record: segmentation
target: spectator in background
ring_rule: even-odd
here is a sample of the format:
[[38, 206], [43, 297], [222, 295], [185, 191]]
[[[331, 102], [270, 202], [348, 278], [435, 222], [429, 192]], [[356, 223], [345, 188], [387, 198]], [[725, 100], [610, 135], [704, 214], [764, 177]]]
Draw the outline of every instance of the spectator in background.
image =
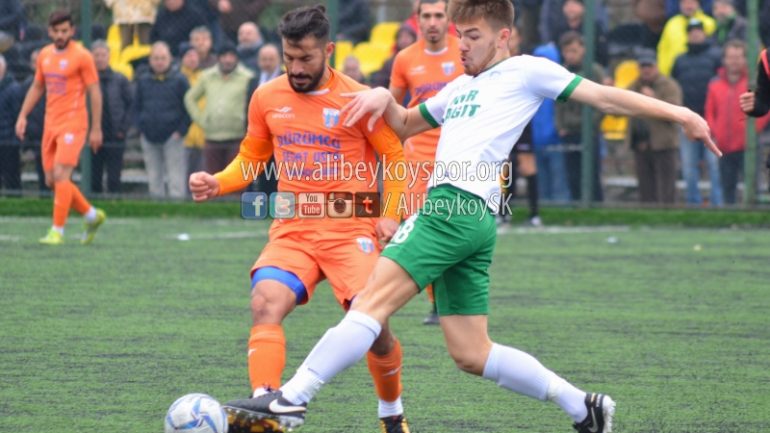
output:
[[[224, 43], [218, 54], [218, 66], [203, 72], [198, 81], [187, 93], [184, 98], [185, 105], [192, 119], [203, 127], [206, 140], [204, 151], [204, 170], [211, 173], [222, 171], [238, 153], [241, 140], [245, 134], [246, 116], [246, 93], [253, 74], [239, 64], [236, 50], [234, 44]], [[198, 106], [198, 102], [202, 97], [206, 98], [205, 108], [201, 110]]]
[[687, 24], [693, 17], [702, 22], [704, 30], [707, 36], [712, 35], [716, 29], [716, 21], [701, 10], [699, 0], [680, 0], [680, 13], [674, 16], [668, 20], [664, 28], [658, 47], [658, 65], [657, 69], [663, 74], [669, 76], [676, 58], [687, 50]]
[[137, 121], [148, 180], [150, 195], [155, 198], [169, 197], [179, 199], [185, 198], [186, 171], [184, 154], [183, 137], [188, 133], [190, 118], [184, 106], [184, 96], [189, 87], [186, 78], [180, 73], [172, 69], [172, 58], [170, 49], [165, 42], [155, 42], [152, 47], [149, 59], [150, 70], [136, 79], [136, 91], [134, 103], [134, 117]]
[[[568, 32], [573, 32], [582, 33], [585, 13], [585, 5], [583, 0], [564, 0], [561, 10], [563, 17], [556, 26], [549, 29], [552, 40], [558, 44], [562, 36]], [[607, 61], [607, 53], [606, 32], [605, 28], [597, 17], [595, 28], [595, 38], [594, 42], [595, 50], [595, 61], [604, 65]]]
[[193, 29], [190, 34], [189, 44], [195, 49], [198, 54], [199, 60], [199, 69], [207, 69], [213, 66], [217, 63], [217, 56], [212, 52], [213, 44], [212, 34], [209, 28], [205, 26], [200, 26]]
[[228, 40], [232, 43], [239, 39], [239, 33], [241, 25], [247, 22], [258, 22], [259, 17], [270, 2], [269, 0], [208, 0], [211, 7], [219, 13], [219, 21], [221, 28]]
[[[567, 185], [564, 153], [559, 145], [559, 137], [555, 121], [555, 101], [545, 98], [531, 121], [532, 135], [532, 142], [535, 152], [540, 199], [563, 203], [570, 201], [569, 190]], [[532, 55], [546, 58], [557, 63], [561, 63], [559, 48], [552, 42], [545, 44], [535, 48]]]
[[92, 191], [99, 193], [103, 191], [102, 185], [104, 169], [106, 165], [107, 179], [107, 191], [111, 193], [121, 193], [121, 174], [127, 133], [131, 123], [131, 106], [133, 98], [132, 90], [128, 79], [122, 74], [111, 69], [109, 65], [110, 51], [106, 43], [102, 40], [93, 41], [91, 50], [98, 73], [103, 97], [102, 126], [104, 145], [95, 152], [92, 149]]
[[266, 44], [260, 49], [258, 57], [259, 76], [258, 87], [281, 75], [282, 75], [280, 54], [277, 46], [273, 44]]
[[[582, 160], [583, 156], [582, 135], [582, 115], [583, 105], [578, 102], [569, 100], [556, 105], [556, 127], [558, 131], [561, 146], [565, 151], [564, 153], [567, 183], [572, 200], [580, 200], [582, 196]], [[581, 71], [585, 53], [585, 43], [582, 35], [573, 31], [562, 34], [559, 44], [564, 66], [571, 72], [577, 73]], [[592, 201], [603, 201], [602, 187], [600, 178], [601, 166], [599, 147], [598, 143], [594, 143], [592, 159], [594, 160]], [[594, 62], [590, 78], [594, 81], [600, 83], [606, 83], [606, 76], [602, 67]], [[598, 127], [603, 115], [595, 109], [593, 121], [595, 132], [598, 132]], [[593, 136], [598, 137], [598, 133]]]
[[[682, 90], [684, 105], [701, 116], [704, 116], [705, 103], [709, 82], [716, 74], [722, 62], [720, 50], [712, 41], [707, 38], [703, 28], [703, 23], [694, 17], [687, 25], [688, 50], [676, 59], [672, 71], [672, 76], [678, 83]], [[702, 202], [698, 184], [701, 177], [699, 168], [703, 160], [708, 170], [711, 184], [710, 193], [710, 201], [712, 206], [721, 206], [723, 202], [720, 185], [719, 166], [718, 158], [712, 152], [704, 151], [704, 144], [699, 141], [691, 141], [681, 130], [680, 135], [680, 153], [682, 174], [686, 184], [686, 204], [700, 206]]]
[[[670, 204], [675, 203], [677, 170], [676, 165], [679, 140], [679, 126], [674, 123], [660, 120], [637, 118], [631, 118], [629, 127], [631, 147], [634, 152], [636, 171], [639, 188], [639, 198], [642, 203]], [[641, 53], [638, 61], [640, 68], [639, 78], [630, 86], [629, 90], [638, 92], [644, 95], [665, 101], [675, 105], [682, 105], [682, 90], [674, 80], [662, 74], [659, 70], [654, 52]]]
[[127, 46], [133, 43], [134, 37], [138, 38], [139, 43], [145, 45], [150, 43], [150, 34], [152, 26], [156, 19], [158, 6], [161, 0], [104, 0], [105, 5], [112, 10], [113, 22], [118, 25], [121, 39], [121, 50]]
[[[538, 29], [542, 43], [553, 42], [558, 44], [558, 38], [563, 31], [558, 29], [564, 29], [566, 22], [566, 18], [563, 8], [567, 0], [542, 0], [538, 25]], [[596, 9], [595, 14], [597, 25], [606, 33], [608, 17], [606, 8], [603, 0], [596, 0], [595, 5]]]
[[9, 37], [16, 41], [23, 39], [22, 35], [23, 27], [26, 21], [22, 4], [19, 0], [4, 0], [0, 2], [0, 36]]
[[263, 39], [260, 33], [259, 28], [254, 22], [246, 21], [239, 27], [237, 36], [238, 40], [237, 51], [238, 57], [242, 65], [248, 68], [255, 73], [259, 72], [258, 61], [258, 54], [264, 43]]
[[[666, 0], [666, 17], [672, 17], [676, 15], [676, 14], [680, 12], [680, 4], [679, 0]], [[712, 6], [713, 0], [702, 0], [700, 3], [705, 13], [710, 14], [712, 13]]]
[[[193, 121], [184, 140], [185, 156], [187, 170], [186, 179], [192, 173], [203, 170], [203, 151], [205, 144], [205, 135], [200, 125]], [[190, 44], [184, 44], [180, 49], [181, 62], [180, 71], [187, 79], [190, 86], [192, 87], [196, 85], [202, 72], [199, 66], [199, 57], [197, 52]], [[205, 98], [201, 98], [198, 102], [199, 109], [203, 110], [205, 107]]]
[[717, 28], [713, 36], [716, 43], [720, 46], [724, 46], [726, 42], [735, 39], [746, 41], [748, 24], [746, 19], [738, 14], [735, 8], [734, 0], [715, 0], [713, 11], [717, 24]]
[[16, 121], [23, 99], [20, 86], [7, 71], [7, 65], [5, 57], [0, 53], [0, 188], [5, 187], [6, 190], [21, 190], [20, 161], [20, 145], [14, 134]]
[[[401, 27], [406, 27], [410, 29], [415, 34], [417, 38], [421, 36], [419, 22], [418, 12], [420, 0], [412, 0], [412, 14], [403, 22]], [[448, 34], [456, 35], [456, 28], [453, 22], [449, 22]]]
[[[743, 174], [744, 164], [744, 153], [746, 145], [746, 118], [742, 112], [739, 95], [744, 94], [748, 89], [748, 76], [745, 43], [739, 40], [731, 40], [725, 45], [723, 59], [723, 67], [719, 71], [718, 77], [709, 84], [706, 102], [705, 117], [712, 131], [717, 145], [724, 154], [719, 161], [724, 199], [727, 204], [736, 204], [736, 190], [739, 176]], [[766, 115], [757, 120], [757, 130], [761, 132], [770, 120], [770, 116]]]
[[[45, 182], [45, 175], [42, 164], [41, 146], [45, 119], [46, 94], [43, 94], [38, 102], [29, 114], [27, 118], [27, 125], [24, 136], [26, 141], [22, 144], [33, 149], [35, 160], [35, 166], [38, 179], [38, 187], [39, 191], [51, 191]], [[32, 51], [30, 55], [30, 66], [32, 70], [32, 74], [22, 83], [23, 94], [26, 95], [33, 83], [35, 74], [34, 72], [37, 64], [37, 58], [40, 52], [39, 48]]]
[[359, 59], [351, 54], [344, 59], [343, 68], [342, 72], [346, 75], [352, 78], [358, 82], [362, 84], [368, 84], [366, 78], [361, 70], [360, 65]]
[[402, 50], [417, 41], [417, 33], [410, 27], [406, 25], [402, 25], [396, 33], [396, 41], [393, 55], [387, 59], [380, 70], [371, 75], [371, 87], [380, 87], [389, 88], [390, 84], [390, 78], [395, 57]]
[[368, 40], [371, 27], [371, 18], [368, 0], [348, 0], [340, 3], [339, 18], [337, 40], [347, 40], [353, 42], [353, 44]]
[[664, 0], [633, 0], [632, 6], [635, 17], [639, 20], [638, 24], [634, 22], [619, 25], [608, 33], [607, 39], [608, 49], [608, 63], [611, 69], [622, 60], [635, 59], [640, 51], [656, 51], [666, 20]]
[[765, 3], [760, 12], [759, 22], [760, 30], [760, 38], [764, 46], [770, 46], [770, 0], [765, 0]]
[[204, 15], [185, 0], [163, 0], [163, 5], [159, 10], [155, 23], [152, 28], [151, 33], [151, 42], [163, 41], [170, 47], [172, 56], [178, 55], [178, 49], [181, 43], [189, 39], [191, 31], [197, 27], [206, 25], [207, 21]]

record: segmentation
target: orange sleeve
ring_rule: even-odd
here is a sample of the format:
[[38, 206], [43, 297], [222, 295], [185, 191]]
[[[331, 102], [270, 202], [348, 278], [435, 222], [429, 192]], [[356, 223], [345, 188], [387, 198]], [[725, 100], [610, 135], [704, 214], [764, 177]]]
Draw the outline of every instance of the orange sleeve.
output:
[[94, 60], [90, 52], [84, 50], [82, 55], [81, 68], [81, 78], [85, 86], [87, 87], [94, 84], [98, 84], [99, 82], [98, 72], [97, 71]]
[[257, 176], [263, 171], [273, 152], [272, 142], [268, 139], [252, 137], [247, 135], [241, 142], [239, 153], [228, 165], [225, 169], [213, 175], [220, 183], [219, 196], [243, 189], [256, 179]]
[[404, 71], [405, 67], [404, 65], [405, 61], [405, 57], [401, 55], [397, 54], [394, 60], [390, 80], [390, 86], [397, 88], [408, 89], [408, 83], [407, 83]]
[[265, 117], [261, 109], [259, 101], [260, 90], [258, 88], [252, 95], [249, 103], [248, 112], [248, 120], [247, 135], [255, 138], [270, 139], [271, 135], [268, 125], [265, 121]]
[[214, 175], [220, 184], [219, 196], [243, 189], [257, 177], [265, 168], [273, 153], [273, 146], [270, 132], [259, 105], [259, 91], [255, 91], [250, 99], [248, 110], [248, 124], [246, 137], [242, 140], [238, 154], [232, 162], [222, 171]]
[[37, 58], [36, 63], [34, 80], [40, 83], [45, 83], [44, 78], [42, 64], [43, 59], [45, 51], [41, 51]]
[[400, 222], [404, 214], [404, 210], [399, 205], [403, 200], [407, 182], [405, 178], [398, 178], [399, 174], [406, 173], [406, 161], [404, 157], [402, 144], [395, 132], [381, 119], [376, 123], [374, 130], [370, 132], [366, 126], [369, 118], [365, 117], [359, 124], [367, 139], [378, 154], [383, 168], [383, 188], [381, 204], [382, 216]]

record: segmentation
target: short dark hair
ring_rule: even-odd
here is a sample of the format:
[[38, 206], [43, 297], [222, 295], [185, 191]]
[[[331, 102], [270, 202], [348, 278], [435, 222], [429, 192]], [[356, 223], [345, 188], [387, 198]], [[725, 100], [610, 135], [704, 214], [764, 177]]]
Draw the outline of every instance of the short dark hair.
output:
[[452, 22], [467, 22], [478, 18], [482, 18], [488, 22], [496, 30], [503, 28], [512, 28], [515, 16], [513, 4], [510, 0], [450, 0], [449, 7], [449, 17]]
[[48, 23], [49, 27], [53, 27], [63, 23], [68, 22], [73, 26], [73, 20], [70, 12], [62, 10], [58, 10], [51, 13], [49, 17]]
[[728, 48], [739, 49], [743, 51], [744, 55], [745, 55], [747, 51], [747, 47], [746, 43], [742, 40], [738, 39], [730, 39], [730, 40], [726, 42], [723, 48], [723, 58], [726, 53]]
[[293, 43], [297, 43], [308, 36], [312, 36], [321, 41], [328, 41], [330, 33], [330, 23], [326, 13], [325, 7], [321, 5], [300, 7], [287, 12], [282, 18], [277, 29], [281, 37]]
[[576, 42], [585, 47], [584, 37], [579, 32], [575, 31], [566, 31], [559, 39], [559, 44], [560, 50]]
[[448, 3], [448, 0], [419, 0], [417, 12], [418, 16], [421, 12], [421, 6], [424, 4], [433, 4], [444, 1], [442, 2]]

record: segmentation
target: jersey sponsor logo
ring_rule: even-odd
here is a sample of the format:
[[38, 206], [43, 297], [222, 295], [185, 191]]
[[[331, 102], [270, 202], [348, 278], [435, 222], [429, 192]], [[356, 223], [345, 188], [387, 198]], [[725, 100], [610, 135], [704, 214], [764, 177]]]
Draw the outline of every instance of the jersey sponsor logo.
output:
[[448, 62], [442, 62], [441, 65], [443, 73], [448, 76], [452, 75], [455, 71], [455, 64], [452, 60]]
[[340, 111], [338, 109], [328, 108], [323, 108], [323, 112], [322, 114], [323, 118], [324, 126], [328, 128], [333, 128], [339, 124]]
[[291, 119], [295, 118], [295, 114], [293, 112], [293, 108], [289, 106], [285, 106], [278, 109], [273, 110], [276, 111], [270, 117], [274, 119], [278, 118], [283, 119]]
[[465, 117], [469, 118], [474, 117], [481, 105], [474, 102], [479, 90], [472, 90], [454, 98], [449, 106], [448, 106], [444, 117], [445, 121], [458, 118]]
[[409, 71], [410, 76], [411, 75], [415, 75], [424, 74], [426, 73], [426, 67], [423, 65], [413, 66]]
[[312, 145], [328, 147], [335, 149], [341, 149], [341, 144], [340, 139], [329, 135], [304, 131], [293, 131], [289, 130], [283, 134], [275, 136], [279, 147], [282, 147], [295, 144], [306, 145]]
[[356, 239], [358, 246], [361, 251], [366, 254], [371, 254], [375, 250], [373, 241], [369, 238], [364, 237], [360, 237]]

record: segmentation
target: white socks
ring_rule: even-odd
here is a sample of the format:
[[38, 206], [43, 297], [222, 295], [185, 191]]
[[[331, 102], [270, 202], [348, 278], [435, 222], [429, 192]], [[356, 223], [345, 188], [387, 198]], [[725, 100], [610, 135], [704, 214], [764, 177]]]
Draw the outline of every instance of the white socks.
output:
[[329, 329], [319, 341], [307, 357], [294, 376], [285, 384], [281, 388], [284, 398], [294, 404], [308, 403], [318, 391], [322, 385], [344, 370], [353, 365], [364, 357], [381, 331], [381, 325], [373, 318], [363, 313], [355, 311], [349, 311], [344, 318], [336, 327]]
[[379, 399], [378, 412], [378, 417], [381, 418], [395, 416], [403, 414], [404, 411], [402, 401], [400, 396], [396, 401], [391, 402], [387, 402]]
[[61, 235], [65, 234], [64, 233], [64, 227], [54, 226], [56, 225], [52, 226], [52, 229], [59, 233]]
[[90, 223], [95, 221], [97, 216], [96, 210], [92, 205], [87, 212], [83, 215], [86, 221]]
[[587, 414], [584, 402], [585, 392], [579, 390], [546, 368], [534, 357], [517, 349], [493, 343], [483, 373], [483, 377], [493, 381], [503, 388], [540, 400], [552, 400], [573, 418], [577, 422], [582, 421]]

